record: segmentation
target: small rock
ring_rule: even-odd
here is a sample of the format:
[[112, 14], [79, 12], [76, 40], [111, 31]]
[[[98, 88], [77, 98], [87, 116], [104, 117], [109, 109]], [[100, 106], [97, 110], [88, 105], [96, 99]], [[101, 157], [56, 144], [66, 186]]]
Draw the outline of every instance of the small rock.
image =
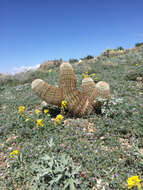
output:
[[142, 77], [137, 77], [137, 81], [142, 81]]

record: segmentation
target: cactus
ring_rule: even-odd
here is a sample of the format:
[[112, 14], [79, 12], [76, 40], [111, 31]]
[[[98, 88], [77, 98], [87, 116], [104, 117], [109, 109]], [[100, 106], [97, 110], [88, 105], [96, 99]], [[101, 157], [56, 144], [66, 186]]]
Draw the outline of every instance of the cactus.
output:
[[89, 104], [89, 102], [88, 98], [81, 93], [76, 87], [76, 79], [72, 66], [68, 63], [63, 63], [60, 68], [60, 74], [59, 87], [62, 89], [64, 96], [63, 98], [68, 102], [68, 109], [74, 114], [79, 115], [79, 116], [84, 114], [85, 113], [89, 111], [87, 110], [94, 109], [91, 107], [93, 106]]
[[32, 88], [36, 93], [39, 97], [40, 97], [45, 101], [50, 104], [59, 105], [60, 105], [62, 100], [63, 100], [63, 94], [61, 89], [53, 85], [50, 85], [44, 81], [40, 79], [37, 79], [33, 81], [32, 84]]
[[48, 103], [46, 104], [60, 105], [62, 101], [63, 100], [67, 101], [68, 106], [68, 110], [74, 115], [78, 116], [82, 116], [90, 112], [94, 109], [94, 100], [96, 97], [109, 98], [110, 98], [110, 91], [108, 83], [107, 83], [103, 81], [99, 82], [96, 85], [94, 82], [90, 77], [88, 78], [83, 79], [82, 84], [82, 92], [79, 91], [76, 87], [76, 78], [72, 67], [71, 64], [67, 63], [63, 63], [60, 67], [59, 86], [59, 87], [53, 86], [55, 85], [50, 85], [42, 80], [41, 79], [37, 79], [32, 82], [32, 88], [37, 94], [39, 96], [45, 101]]
[[93, 80], [92, 78], [88, 77], [89, 78], [84, 78], [82, 81], [82, 91], [83, 95], [89, 98], [94, 90], [95, 90], [96, 86], [96, 85]]

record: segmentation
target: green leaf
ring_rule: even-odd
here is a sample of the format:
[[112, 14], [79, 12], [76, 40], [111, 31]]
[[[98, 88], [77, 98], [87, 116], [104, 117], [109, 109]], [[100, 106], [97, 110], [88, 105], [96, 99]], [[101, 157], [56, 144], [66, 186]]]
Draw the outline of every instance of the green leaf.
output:
[[55, 180], [56, 183], [60, 181], [59, 180], [62, 178], [62, 174], [59, 174]]
[[71, 177], [69, 180], [70, 188], [70, 190], [75, 190], [74, 181]]
[[54, 178], [53, 180], [52, 180], [49, 182], [50, 186], [51, 188], [52, 186], [55, 182]]
[[69, 183], [69, 179], [64, 186], [63, 190], [65, 190], [70, 184]]

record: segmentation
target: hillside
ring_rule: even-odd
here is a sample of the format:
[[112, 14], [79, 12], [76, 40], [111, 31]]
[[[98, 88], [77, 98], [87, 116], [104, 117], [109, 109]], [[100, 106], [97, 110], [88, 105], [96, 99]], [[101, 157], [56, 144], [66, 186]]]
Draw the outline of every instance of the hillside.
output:
[[[66, 189], [94, 190], [99, 189], [116, 190], [127, 189], [127, 179], [132, 176], [139, 176], [143, 181], [143, 46], [113, 54], [109, 54], [103, 53], [95, 59], [88, 60], [84, 60], [79, 63], [72, 63], [77, 79], [77, 86], [81, 91], [81, 82], [84, 74], [92, 76], [95, 82], [101, 81], [105, 81], [109, 83], [111, 91], [111, 99], [102, 106], [100, 112], [94, 113], [83, 118], [77, 118], [70, 115], [64, 115], [64, 118], [60, 124], [55, 126], [54, 121], [56, 115], [60, 113], [60, 108], [48, 104], [49, 114], [35, 113], [36, 109], [41, 110], [43, 105], [41, 99], [31, 90], [31, 83], [35, 78], [40, 78], [46, 81], [50, 84], [58, 85], [59, 67], [55, 62], [50, 66], [34, 71], [29, 71], [17, 74], [14, 76], [0, 76], [0, 170], [0, 186], [2, 190], [6, 189], [45, 190], [47, 189], [62, 190], [67, 183]], [[37, 128], [37, 122], [40, 118], [43, 122], [43, 127]], [[25, 109], [22, 115], [18, 112], [20, 106], [24, 106]], [[10, 157], [15, 149], [19, 152], [14, 156]]]

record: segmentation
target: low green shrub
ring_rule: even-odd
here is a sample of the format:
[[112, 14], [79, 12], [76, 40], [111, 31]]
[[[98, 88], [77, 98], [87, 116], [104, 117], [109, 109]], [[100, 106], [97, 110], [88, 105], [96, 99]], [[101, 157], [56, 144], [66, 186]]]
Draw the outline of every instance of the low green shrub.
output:
[[136, 81], [138, 77], [143, 77], [143, 64], [136, 64], [136, 67], [134, 69], [127, 71], [129, 72], [125, 75], [125, 79], [130, 80]]
[[135, 47], [138, 47], [143, 46], [143, 42], [141, 43], [137, 43], [136, 42]]
[[87, 57], [81, 58], [81, 60], [85, 60], [94, 59], [94, 56], [90, 55], [85, 56]]
[[78, 59], [73, 58], [68, 60], [70, 61], [68, 62], [73, 63], [78, 62]]
[[[34, 177], [33, 178], [31, 181], [30, 186], [31, 184], [31, 189], [36, 190], [46, 190], [47, 188], [50, 190], [55, 189], [53, 190], [66, 189], [73, 190], [78, 186], [80, 182], [78, 178], [79, 177], [78, 173], [79, 174], [80, 167], [75, 165], [73, 161], [68, 155], [64, 154], [53, 155], [55, 154], [51, 152], [49, 153], [52, 155], [45, 155], [44, 157], [40, 158], [33, 163], [31, 167], [31, 170]], [[48, 143], [49, 148], [53, 148], [52, 147], [54, 144], [52, 139], [50, 139], [50, 140]]]

